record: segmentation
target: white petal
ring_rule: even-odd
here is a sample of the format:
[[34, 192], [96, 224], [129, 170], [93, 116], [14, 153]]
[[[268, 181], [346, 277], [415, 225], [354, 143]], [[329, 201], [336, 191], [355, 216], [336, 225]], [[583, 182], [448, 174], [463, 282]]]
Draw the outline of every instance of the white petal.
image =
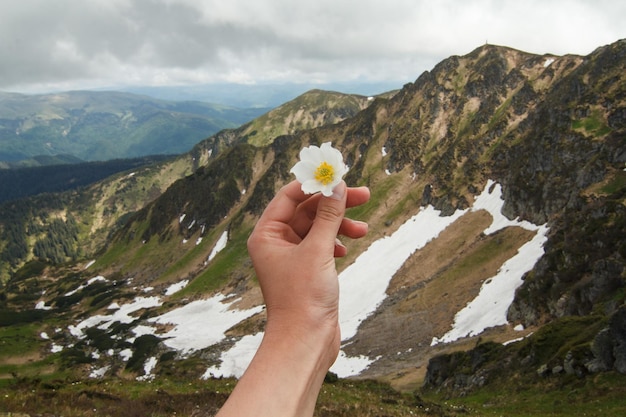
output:
[[310, 162], [318, 166], [323, 161], [321, 151], [317, 146], [312, 145], [304, 148], [300, 151], [300, 161], [306, 161]]
[[300, 161], [294, 165], [290, 171], [292, 173], [296, 176], [296, 179], [302, 183], [307, 180], [314, 179], [316, 166], [311, 163], [312, 162], [306, 161]]
[[332, 195], [334, 186], [333, 188], [330, 184], [326, 186], [325, 186], [320, 190], [324, 196], [328, 197]]
[[305, 194], [313, 194], [317, 192], [321, 191], [323, 186], [316, 180], [315, 179], [312, 179], [302, 182], [301, 189]]

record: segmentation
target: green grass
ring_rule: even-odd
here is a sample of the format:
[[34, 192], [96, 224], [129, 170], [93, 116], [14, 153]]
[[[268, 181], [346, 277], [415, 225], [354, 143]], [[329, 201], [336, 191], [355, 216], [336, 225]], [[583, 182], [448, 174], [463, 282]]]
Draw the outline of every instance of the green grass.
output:
[[[475, 416], [539, 417], [544, 416], [611, 416], [626, 415], [626, 375], [607, 373], [584, 379], [553, 378], [545, 380], [533, 387], [498, 386], [486, 387], [457, 399], [434, 393], [400, 393], [384, 383], [368, 380], [341, 380], [323, 383], [314, 416], [361, 416], [365, 417], [384, 416], [390, 417], [411, 416], [444, 416], [448, 417]], [[31, 415], [51, 413], [68, 417], [104, 415], [113, 417], [132, 416], [173, 416], [212, 415], [224, 402], [236, 383], [234, 379], [206, 380], [173, 377], [169, 378], [158, 378], [150, 382], [119, 379], [92, 380], [17, 378], [0, 386], [0, 413], [27, 413]]]
[[609, 372], [582, 379], [575, 377], [559, 377], [547, 378], [533, 387], [516, 387], [512, 385], [503, 385], [484, 387], [477, 391], [458, 398], [448, 399], [439, 394], [426, 396], [433, 401], [445, 402], [452, 407], [462, 407], [469, 411], [468, 415], [523, 417], [548, 416], [616, 416], [626, 415], [626, 375]]
[[197, 260], [202, 253], [207, 251], [207, 245], [214, 245], [218, 237], [224, 232], [221, 230], [212, 229], [210, 234], [204, 236], [200, 244], [195, 245], [195, 237], [190, 240], [186, 245], [194, 245], [191, 249], [187, 251], [179, 258], [163, 273], [159, 279], [159, 281], [167, 280], [167, 278], [181, 273], [181, 271]]
[[370, 199], [366, 204], [348, 209], [346, 212], [346, 216], [351, 218], [365, 221], [371, 218], [373, 212], [379, 208], [388, 198], [390, 193], [398, 184], [401, 179], [396, 176], [388, 176], [381, 181], [370, 187]]
[[[40, 381], [36, 379], [18, 378], [9, 385], [0, 386], [0, 417], [6, 413], [27, 413], [31, 415], [62, 415], [66, 417], [99, 416], [121, 417], [132, 416], [160, 417], [171, 416], [184, 417], [213, 415], [226, 400], [236, 383], [234, 379], [205, 380], [195, 379], [165, 378], [147, 382], [118, 379], [88, 380], [81, 381], [63, 380]], [[439, 411], [435, 415], [454, 416], [443, 407], [429, 403], [412, 394], [402, 394], [392, 389], [386, 384], [369, 380], [361, 381], [340, 380], [323, 385], [316, 408], [315, 416], [357, 416], [368, 417], [381, 416], [392, 417], [433, 415], [430, 409]]]
[[583, 130], [587, 133], [595, 137], [603, 136], [611, 131], [611, 129], [606, 123], [602, 115], [598, 110], [594, 110], [589, 117], [583, 119], [577, 120], [572, 121], [572, 128], [578, 130]]
[[241, 266], [243, 261], [247, 255], [247, 240], [252, 228], [246, 228], [234, 232], [225, 248], [215, 256], [204, 271], [194, 278], [188, 286], [173, 295], [178, 298], [198, 294], [208, 293], [217, 289], [224, 285], [230, 278], [233, 271]]
[[610, 195], [622, 190], [626, 187], [626, 171], [620, 170], [622, 171], [617, 171], [615, 176], [609, 183], [602, 187], [600, 191], [606, 195]]
[[30, 323], [21, 325], [14, 325], [6, 327], [0, 327], [0, 360], [16, 356], [22, 356], [31, 352], [35, 352], [41, 347], [41, 339], [39, 336], [40, 323]]

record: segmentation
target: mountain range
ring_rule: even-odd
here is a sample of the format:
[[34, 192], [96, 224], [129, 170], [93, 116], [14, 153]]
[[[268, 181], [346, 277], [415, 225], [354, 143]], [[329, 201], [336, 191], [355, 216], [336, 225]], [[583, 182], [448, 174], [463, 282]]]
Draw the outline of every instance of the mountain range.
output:
[[[342, 289], [342, 353], [332, 372], [342, 378], [383, 380], [396, 389], [458, 398], [487, 389], [519, 390], [537, 385], [581, 387], [574, 381], [592, 381], [611, 374], [614, 382], [606, 396], [622, 394], [626, 385], [626, 207], [626, 41], [617, 41], [586, 56], [537, 55], [501, 46], [483, 45], [465, 56], [451, 56], [398, 91], [372, 98], [312, 91], [239, 128], [219, 131], [176, 159], [114, 176], [79, 191], [12, 202], [1, 207], [2, 314], [5, 328], [23, 328], [35, 353], [28, 367], [15, 367], [8, 356], [0, 357], [7, 374], [14, 368], [25, 374], [68, 372], [75, 378], [135, 378], [154, 381], [174, 376], [195, 379], [237, 376], [262, 333], [264, 321], [261, 295], [244, 244], [260, 213], [279, 188], [292, 179], [289, 173], [302, 146], [330, 142], [341, 151], [350, 170], [345, 178], [349, 185], [368, 185], [373, 196], [367, 205], [348, 211], [350, 216], [370, 223], [368, 238], [346, 243], [350, 255], [337, 261]], [[584, 398], [571, 397], [569, 402], [576, 410], [587, 410]], [[356, 112], [336, 111], [336, 103], [351, 103]], [[624, 411], [623, 401], [604, 405]]]
[[254, 108], [244, 109], [195, 101], [166, 101], [140, 95], [118, 92], [71, 91], [51, 94], [29, 95], [0, 92], [0, 168], [15, 166], [35, 166], [46, 164], [80, 161], [104, 161], [112, 159], [140, 157], [158, 154], [179, 154], [188, 151], [201, 140], [223, 129], [236, 127], [266, 112], [269, 108]]

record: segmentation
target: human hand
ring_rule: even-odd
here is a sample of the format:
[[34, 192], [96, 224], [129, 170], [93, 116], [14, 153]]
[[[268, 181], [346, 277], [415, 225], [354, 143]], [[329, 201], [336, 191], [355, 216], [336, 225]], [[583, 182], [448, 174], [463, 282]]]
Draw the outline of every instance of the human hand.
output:
[[263, 213], [248, 241], [248, 247], [266, 303], [268, 319], [266, 333], [274, 331], [296, 333], [295, 337], [302, 337], [302, 333], [320, 335], [320, 331], [327, 331], [323, 336], [330, 337], [328, 361], [331, 366], [338, 352], [340, 340], [338, 321], [338, 308], [339, 288], [334, 258], [346, 255], [346, 248], [336, 239], [338, 234], [353, 238], [360, 238], [367, 233], [367, 224], [344, 218], [345, 208], [363, 204], [369, 200], [369, 191], [366, 187], [348, 188], [343, 181], [335, 188], [332, 197], [325, 197], [320, 194], [310, 195], [302, 193], [299, 182], [293, 181], [281, 189]]
[[346, 248], [335, 240], [338, 234], [360, 239], [367, 231], [367, 224], [344, 218], [345, 208], [363, 204], [369, 200], [369, 190], [365, 187], [347, 188], [343, 181], [336, 186], [331, 197], [304, 194], [295, 180], [282, 188], [265, 210], [248, 240], [248, 248], [263, 294], [267, 309], [267, 323], [263, 340], [252, 361], [219, 413], [218, 417], [235, 417], [251, 415], [262, 417], [296, 417], [312, 416], [316, 400], [326, 373], [336, 358], [340, 345], [340, 332], [338, 322], [339, 285], [334, 257], [346, 255]]

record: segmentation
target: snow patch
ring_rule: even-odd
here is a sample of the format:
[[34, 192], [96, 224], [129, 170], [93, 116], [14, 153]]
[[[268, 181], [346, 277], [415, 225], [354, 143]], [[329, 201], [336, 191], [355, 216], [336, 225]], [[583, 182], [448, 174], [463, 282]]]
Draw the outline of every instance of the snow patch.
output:
[[223, 352], [220, 358], [221, 362], [220, 366], [213, 366], [207, 369], [201, 379], [208, 379], [212, 377], [218, 378], [223, 377], [229, 377], [233, 376], [238, 378], [241, 377], [248, 366], [261, 343], [263, 336], [263, 332], [252, 335], [247, 335], [241, 338], [230, 350]]
[[457, 313], [451, 330], [439, 338], [434, 337], [431, 346], [441, 343], [449, 343], [464, 337], [478, 335], [488, 328], [508, 323], [506, 316], [507, 311], [514, 298], [515, 290], [523, 283], [522, 278], [525, 273], [531, 270], [539, 259], [544, 253], [543, 246], [547, 239], [548, 226], [544, 225], [538, 226], [526, 221], [512, 220], [507, 219], [501, 212], [504, 202], [501, 197], [501, 187], [490, 180], [482, 194], [478, 197], [472, 207], [472, 211], [483, 209], [488, 211], [492, 215], [493, 220], [490, 226], [484, 230], [484, 234], [490, 234], [506, 227], [516, 226], [535, 231], [536, 235], [519, 249], [516, 255], [505, 262], [494, 277], [489, 278], [482, 284], [479, 294], [461, 310]]
[[89, 279], [86, 283], [81, 285], [75, 289], [70, 291], [65, 294], [65, 296], [70, 296], [96, 282], [101, 281], [108, 281], [107, 279], [102, 276], [96, 276], [96, 277]]
[[184, 355], [210, 346], [224, 339], [226, 331], [236, 324], [261, 311], [264, 306], [258, 306], [248, 310], [237, 310], [232, 308], [232, 304], [239, 300], [234, 300], [229, 303], [225, 302], [225, 295], [218, 294], [208, 299], [195, 301], [157, 317], [148, 320], [160, 324], [171, 324], [175, 327], [166, 333], [159, 336], [164, 338], [163, 344], [180, 352]]
[[228, 241], [228, 232], [227, 230], [222, 233], [222, 234], [216, 243], [210, 254], [207, 259], [207, 263], [211, 261], [217, 254], [225, 248]]
[[162, 301], [157, 297], [138, 297], [131, 303], [123, 305], [111, 315], [98, 315], [92, 316], [82, 321], [76, 325], [72, 325], [68, 326], [68, 329], [73, 336], [81, 339], [84, 338], [83, 330], [89, 328], [96, 326], [101, 329], [106, 329], [112, 324], [117, 321], [124, 324], [129, 324], [136, 320], [136, 318], [131, 316], [130, 314], [142, 309], [160, 306]]
[[39, 301], [35, 306], [35, 309], [40, 310], [49, 310], [53, 307], [47, 306], [45, 305], [45, 301], [41, 300], [43, 301]]
[[119, 352], [119, 356], [123, 359], [122, 360], [126, 362], [132, 357], [133, 353], [131, 349], [129, 348], [127, 348]]
[[368, 316], [373, 313], [386, 297], [386, 290], [392, 277], [415, 251], [423, 247], [467, 211], [458, 210], [451, 216], [440, 216], [441, 212], [428, 205], [405, 222], [392, 235], [384, 237], [372, 243], [369, 248], [359, 255], [355, 261], [339, 274], [340, 294], [339, 310], [342, 339], [345, 341], [355, 336], [359, 325]]
[[111, 367], [107, 365], [97, 369], [92, 370], [92, 371], [89, 376], [91, 378], [102, 378], [110, 368]]
[[157, 364], [157, 358], [155, 357], [149, 357], [144, 364], [144, 375], [142, 376], [137, 377], [136, 380], [141, 381], [148, 381], [153, 380], [155, 376], [152, 372], [156, 366]]
[[171, 285], [166, 289], [165, 294], [167, 296], [173, 295], [175, 293], [181, 290], [188, 285], [189, 281], [190, 280], [183, 280], [179, 282]]

